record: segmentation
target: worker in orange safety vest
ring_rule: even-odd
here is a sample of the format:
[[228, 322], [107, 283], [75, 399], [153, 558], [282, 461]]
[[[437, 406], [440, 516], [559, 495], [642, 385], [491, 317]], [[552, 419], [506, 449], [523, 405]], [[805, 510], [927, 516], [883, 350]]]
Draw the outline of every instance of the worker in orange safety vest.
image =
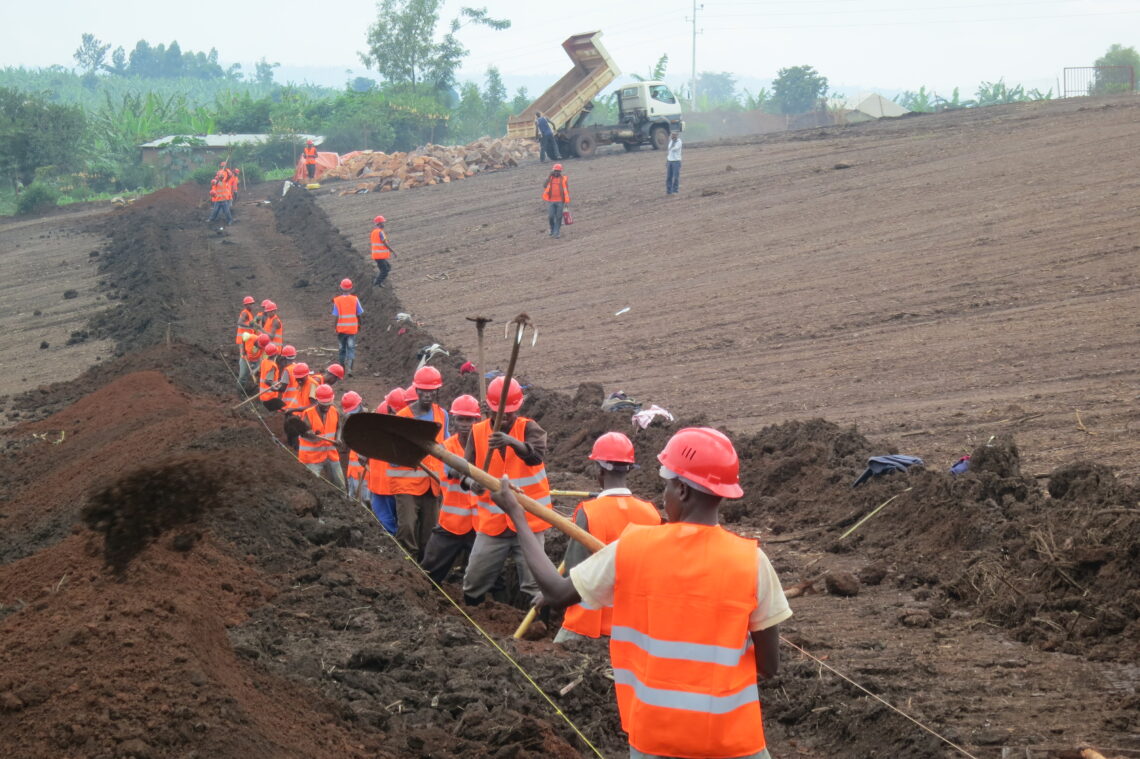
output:
[[[441, 493], [440, 481], [443, 475], [443, 463], [434, 457], [426, 456], [418, 467], [410, 468], [389, 464], [387, 471], [392, 491], [396, 498], [397, 524], [396, 537], [417, 560], [421, 560], [431, 532], [438, 519]], [[441, 373], [435, 367], [423, 366], [414, 373], [412, 389], [416, 397], [396, 415], [404, 417], [432, 421], [439, 425], [435, 441], [442, 444], [449, 436], [448, 414], [436, 401], [443, 382]]]
[[340, 427], [340, 417], [339, 412], [333, 403], [335, 394], [333, 388], [327, 385], [319, 385], [315, 391], [316, 404], [305, 407], [297, 414], [298, 422], [304, 426], [299, 434], [298, 460], [315, 474], [324, 476], [342, 490], [346, 490], [345, 477], [341, 466], [337, 444]]
[[[529, 496], [545, 506], [550, 506], [549, 484], [544, 464], [547, 442], [546, 432], [536, 421], [517, 414], [525, 399], [521, 386], [513, 377], [507, 391], [500, 375], [486, 389], [486, 401], [492, 411], [503, 409], [501, 429], [492, 430], [493, 419], [487, 419], [475, 424], [465, 448], [465, 459], [477, 467], [483, 468], [489, 451], [493, 451], [485, 471], [496, 477], [507, 475]], [[495, 584], [509, 555], [515, 556], [521, 590], [534, 598], [540, 589], [523, 561], [514, 527], [501, 508], [492, 502], [485, 490], [474, 484], [466, 483], [477, 496], [476, 536], [463, 580], [464, 600], [469, 605], [478, 605]], [[527, 516], [537, 540], [541, 543], [549, 524], [541, 519]]]
[[284, 348], [283, 329], [283, 323], [277, 311], [277, 305], [272, 301], [267, 299], [262, 301], [262, 321], [261, 328], [263, 332], [269, 335], [271, 342], [277, 345], [279, 351]]
[[[637, 468], [634, 446], [628, 437], [619, 432], [608, 432], [598, 438], [588, 458], [597, 464], [600, 491], [596, 497], [580, 503], [575, 512], [575, 523], [606, 544], [613, 543], [630, 524], [659, 525], [662, 519], [653, 504], [633, 496], [626, 483], [629, 472]], [[562, 626], [553, 642], [561, 643], [580, 638], [600, 639], [611, 634], [612, 608], [588, 609], [581, 604], [574, 604], [566, 609]], [[589, 552], [577, 541], [569, 541], [564, 559], [565, 571], [569, 571], [589, 557]]]
[[266, 410], [275, 411], [281, 407], [280, 393], [277, 389], [281, 374], [279, 351], [276, 345], [269, 343], [264, 347], [264, 354], [258, 372], [260, 394], [259, 397]]
[[335, 330], [339, 344], [338, 360], [345, 370], [347, 374], [351, 375], [355, 358], [356, 338], [363, 320], [363, 309], [359, 299], [353, 292], [353, 281], [345, 277], [339, 284], [339, 294], [332, 298], [333, 305], [332, 312]]
[[[462, 486], [463, 475], [446, 466], [440, 484], [442, 491], [438, 522], [432, 529], [425, 548], [421, 566], [436, 583], [443, 583], [460, 555], [471, 550], [475, 540], [476, 496]], [[444, 448], [462, 459], [473, 425], [482, 418], [479, 400], [470, 395], [461, 395], [454, 400], [449, 410], [450, 420], [455, 432], [443, 442]]]
[[390, 246], [384, 228], [386, 221], [385, 216], [379, 215], [373, 219], [374, 227], [370, 235], [370, 242], [371, 258], [375, 263], [378, 270], [373, 282], [373, 286], [383, 286], [391, 268], [389, 258], [396, 258], [396, 253]]
[[307, 140], [305, 148], [303, 150], [303, 158], [306, 170], [308, 181], [311, 183], [315, 181], [317, 159], [318, 155], [317, 149], [314, 144], [313, 140]]
[[[368, 459], [362, 456], [353, 450], [349, 450], [348, 461], [345, 471], [348, 496], [353, 500], [359, 495], [361, 502], [367, 503], [371, 501], [367, 485], [367, 477]], [[354, 391], [348, 391], [341, 397], [341, 415], [342, 421], [353, 414], [367, 411], [360, 394]]]
[[563, 167], [561, 163], [555, 163], [545, 182], [542, 198], [547, 203], [548, 211], [549, 237], [560, 238], [560, 231], [563, 221], [563, 212], [565, 207], [570, 201], [570, 196], [568, 188], [568, 179], [563, 173]]
[[239, 361], [239, 369], [238, 384], [244, 393], [248, 389], [250, 384], [258, 379], [257, 369], [260, 365], [266, 347], [270, 344], [268, 335], [249, 332], [243, 344], [241, 357]]
[[[369, 459], [367, 463], [368, 475], [368, 486], [371, 496], [371, 508], [380, 523], [389, 534], [395, 534], [398, 526], [397, 520], [396, 501], [390, 478], [387, 475], [388, 463], [378, 459]], [[404, 388], [395, 388], [389, 392], [376, 412], [394, 415], [407, 406]]]
[[663, 497], [667, 524], [655, 526], [632, 525], [617, 539], [574, 568], [568, 578], [560, 576], [531, 532], [507, 478], [493, 498], [518, 528], [525, 559], [541, 587], [544, 601], [558, 608], [581, 602], [592, 608], [613, 607], [610, 655], [620, 716], [630, 744], [630, 757], [691, 757], [768, 759], [756, 678], [772, 678], [778, 671], [778, 624], [792, 616], [778, 578], [756, 541], [732, 534], [718, 524], [718, 508], [724, 499], [741, 497], [738, 456], [730, 440], [716, 429], [700, 427], [678, 430], [657, 457], [665, 487]]
[[221, 216], [225, 217], [227, 223], [233, 223], [230, 205], [232, 199], [232, 195], [227, 181], [222, 181], [215, 179], [211, 180], [210, 195], [210, 199], [212, 203], [212, 210], [210, 215], [207, 220], [207, 223], [212, 223]]
[[243, 304], [238, 316], [235, 337], [235, 344], [239, 346], [243, 344], [245, 334], [252, 332], [257, 333], [259, 330], [252, 307], [255, 303], [255, 299], [251, 296], [246, 295], [243, 299]]

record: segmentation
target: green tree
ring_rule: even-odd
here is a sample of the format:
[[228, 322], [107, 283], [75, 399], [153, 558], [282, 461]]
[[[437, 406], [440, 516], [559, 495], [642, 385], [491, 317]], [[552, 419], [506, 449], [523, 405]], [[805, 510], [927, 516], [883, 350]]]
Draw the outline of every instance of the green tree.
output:
[[509, 20], [491, 18], [485, 9], [461, 8], [459, 16], [450, 22], [450, 30], [438, 44], [433, 40], [443, 0], [379, 0], [376, 20], [369, 28], [367, 40], [368, 50], [358, 55], [365, 66], [378, 72], [388, 84], [414, 91], [417, 85], [427, 83], [439, 88], [454, 87], [454, 75], [467, 52], [456, 35], [465, 25], [474, 24], [502, 30], [510, 26]]
[[529, 107], [531, 99], [525, 86], [520, 86], [511, 101], [510, 108], [512, 114], [519, 114]]
[[820, 101], [826, 97], [828, 90], [828, 78], [819, 75], [813, 67], [804, 65], [780, 69], [773, 83], [772, 99], [779, 112], [785, 114], [807, 113], [819, 107]]
[[77, 167], [82, 157], [76, 147], [82, 144], [86, 126], [83, 112], [79, 107], [59, 105], [50, 102], [46, 94], [38, 95], [0, 87], [0, 169], [6, 177], [17, 178], [25, 184], [31, 184], [38, 168], [46, 166]]
[[637, 81], [661, 81], [665, 77], [669, 61], [669, 57], [667, 53], [661, 56], [656, 63], [653, 68], [648, 71], [648, 75], [644, 77], [636, 73], [630, 75]]
[[1096, 60], [1094, 65], [1098, 67], [1125, 66], [1131, 67], [1132, 72], [1130, 77], [1120, 72], [1104, 71], [1097, 70], [1095, 81], [1091, 88], [1090, 94], [1104, 94], [1124, 92], [1129, 91], [1129, 83], [1135, 89], [1137, 85], [1137, 79], [1140, 75], [1140, 56], [1134, 47], [1124, 47], [1119, 44], [1113, 44], [1104, 55]]
[[112, 45], [102, 43], [90, 33], [83, 33], [81, 37], [81, 43], [73, 55], [78, 64], [89, 76], [105, 67], [106, 56]]
[[487, 108], [478, 86], [472, 82], [468, 82], [461, 86], [459, 103], [452, 113], [450, 129], [453, 139], [459, 142], [467, 143], [483, 136], [486, 120]]
[[260, 85], [268, 86], [274, 84], [274, 69], [280, 67], [281, 63], [274, 63], [270, 64], [263, 56], [255, 65], [254, 82]]
[[732, 74], [725, 72], [716, 73], [706, 71], [699, 74], [697, 80], [697, 90], [702, 109], [723, 107], [736, 104], [735, 86], [736, 82]]
[[248, 91], [238, 94], [228, 93], [226, 97], [218, 97], [215, 113], [215, 125], [219, 132], [230, 134], [240, 133], [253, 134], [268, 132], [272, 126], [271, 118], [272, 102], [269, 97], [256, 99]]
[[120, 46], [113, 51], [111, 58], [111, 65], [107, 67], [108, 71], [115, 75], [121, 76], [126, 74], [128, 69], [127, 56], [124, 48]]

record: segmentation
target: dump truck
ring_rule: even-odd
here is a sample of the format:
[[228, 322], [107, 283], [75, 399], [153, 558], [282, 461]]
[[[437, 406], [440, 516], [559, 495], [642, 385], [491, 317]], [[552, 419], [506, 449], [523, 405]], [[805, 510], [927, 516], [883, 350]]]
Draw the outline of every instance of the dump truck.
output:
[[683, 125], [680, 103], [665, 83], [658, 81], [637, 81], [622, 87], [617, 93], [620, 120], [614, 125], [586, 124], [594, 108], [593, 98], [619, 75], [620, 71], [600, 41], [601, 31], [594, 31], [569, 37], [561, 44], [575, 66], [521, 113], [508, 120], [508, 137], [531, 138], [536, 137], [535, 114], [540, 113], [551, 122], [561, 154], [582, 157], [592, 155], [598, 145], [621, 143], [628, 152], [646, 144], [660, 150], [667, 146], [670, 131], [682, 131]]

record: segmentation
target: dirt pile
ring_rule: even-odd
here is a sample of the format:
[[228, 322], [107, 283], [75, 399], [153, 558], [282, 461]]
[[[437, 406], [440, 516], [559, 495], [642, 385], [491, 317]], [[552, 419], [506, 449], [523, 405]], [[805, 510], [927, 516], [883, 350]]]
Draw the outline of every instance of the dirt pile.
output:
[[430, 144], [409, 153], [401, 152], [391, 153], [365, 151], [344, 156], [340, 164], [324, 174], [322, 180], [369, 180], [336, 192], [343, 195], [357, 193], [361, 191], [384, 192], [452, 182], [471, 177], [479, 173], [517, 166], [522, 161], [534, 157], [538, 152], [537, 142], [533, 140], [483, 138], [464, 146], [445, 146]]

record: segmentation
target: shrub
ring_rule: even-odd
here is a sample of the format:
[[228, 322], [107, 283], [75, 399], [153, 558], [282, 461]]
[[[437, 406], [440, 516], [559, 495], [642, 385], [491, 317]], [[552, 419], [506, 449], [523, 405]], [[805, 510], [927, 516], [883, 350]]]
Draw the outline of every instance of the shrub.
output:
[[212, 165], [206, 165], [193, 170], [190, 175], [191, 180], [200, 185], [209, 186], [211, 181], [214, 177], [218, 169]]
[[59, 197], [58, 192], [49, 186], [38, 182], [34, 182], [26, 188], [17, 201], [17, 213], [22, 215], [34, 213], [52, 208], [57, 205]]
[[251, 185], [261, 183], [264, 179], [264, 172], [262, 168], [254, 163], [250, 165], [240, 167], [245, 182]]

